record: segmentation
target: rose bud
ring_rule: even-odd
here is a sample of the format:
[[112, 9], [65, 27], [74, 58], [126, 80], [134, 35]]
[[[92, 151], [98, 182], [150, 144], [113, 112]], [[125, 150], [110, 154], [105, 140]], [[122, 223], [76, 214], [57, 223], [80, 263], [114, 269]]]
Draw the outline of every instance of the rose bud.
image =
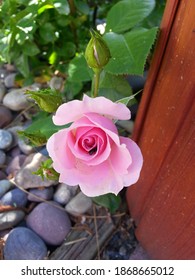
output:
[[97, 69], [102, 69], [108, 62], [111, 56], [110, 53], [110, 51], [106, 43], [101, 36], [96, 31], [92, 30], [91, 35], [91, 39], [88, 44], [86, 48], [85, 55], [86, 60], [89, 67]]

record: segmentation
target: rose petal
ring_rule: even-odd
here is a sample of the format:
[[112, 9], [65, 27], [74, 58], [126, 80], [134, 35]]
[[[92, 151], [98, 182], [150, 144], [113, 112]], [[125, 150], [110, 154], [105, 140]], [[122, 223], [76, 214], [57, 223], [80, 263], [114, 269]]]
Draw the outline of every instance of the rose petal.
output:
[[[79, 130], [78, 135], [77, 137], [77, 131], [76, 132], [75, 136], [71, 135], [67, 144], [71, 151], [78, 160], [82, 160], [88, 165], [95, 165], [99, 164], [107, 159], [110, 153], [110, 145], [108, 140], [108, 136], [99, 128], [93, 128], [90, 130], [86, 132], [86, 128], [85, 127], [79, 127], [77, 130]], [[80, 141], [81, 137], [86, 137], [88, 134], [89, 137], [91, 135], [95, 135], [99, 140], [97, 140], [97, 152], [92, 155], [88, 152], [79, 146], [78, 142]], [[99, 145], [99, 143], [100, 139], [102, 142], [102, 146]], [[83, 128], [83, 130], [84, 134], [82, 136], [82, 128]]]
[[90, 120], [94, 127], [95, 126], [96, 126], [102, 129], [107, 134], [109, 135], [114, 142], [118, 145], [120, 144], [118, 133], [117, 129], [113, 122], [109, 119], [97, 114], [93, 113], [89, 113], [85, 115], [88, 119], [89, 120]]
[[129, 151], [130, 154], [132, 159], [132, 162], [128, 169], [128, 174], [124, 175], [124, 186], [129, 186], [136, 183], [138, 181], [143, 163], [143, 157], [140, 149], [136, 143], [130, 139], [129, 138], [121, 137], [120, 138], [121, 143], [124, 143]]
[[50, 157], [52, 158], [53, 162], [53, 166], [56, 171], [60, 173], [61, 172], [67, 168], [73, 168], [75, 164], [75, 158], [71, 152], [67, 144], [68, 142], [69, 135], [70, 131], [69, 129], [62, 129], [56, 133], [51, 136], [48, 140], [46, 147]]
[[76, 100], [71, 101], [63, 104], [57, 109], [56, 113], [53, 117], [53, 120], [54, 124], [59, 125], [63, 125], [77, 120], [83, 116], [83, 114], [88, 113], [97, 113], [101, 115], [104, 115], [112, 119], [128, 120], [131, 117], [129, 109], [123, 104], [121, 103], [115, 103], [108, 99], [104, 97], [101, 97], [91, 98], [85, 94], [82, 101]]
[[96, 166], [89, 166], [85, 165], [81, 161], [79, 165], [78, 163], [77, 169], [70, 169], [60, 175], [59, 181], [61, 182], [65, 182], [70, 185], [75, 185], [79, 184], [81, 189], [84, 194], [91, 197], [96, 196], [102, 195], [107, 193], [111, 193], [118, 194], [119, 191], [123, 188], [123, 184], [122, 177], [118, 176], [114, 176], [116, 175], [113, 171], [112, 167], [110, 165], [109, 161], [106, 161]]
[[113, 170], [113, 172], [121, 176], [128, 174], [128, 169], [129, 167], [132, 163], [132, 158], [125, 144], [116, 145], [114, 142], [113, 145], [111, 147], [111, 151], [109, 159], [111, 163]]
[[51, 136], [47, 143], [47, 147], [50, 156], [53, 160], [53, 166], [56, 171], [60, 173], [59, 182], [63, 182], [70, 185], [75, 185], [79, 184], [82, 190], [86, 195], [91, 196], [95, 196], [102, 195], [108, 193], [113, 193], [117, 194], [123, 187], [122, 177], [115, 173], [111, 164], [110, 160], [106, 160], [100, 164], [93, 166], [89, 166], [87, 163], [74, 157], [70, 149], [68, 148], [67, 141], [69, 142], [70, 133], [70, 129], [64, 129]]

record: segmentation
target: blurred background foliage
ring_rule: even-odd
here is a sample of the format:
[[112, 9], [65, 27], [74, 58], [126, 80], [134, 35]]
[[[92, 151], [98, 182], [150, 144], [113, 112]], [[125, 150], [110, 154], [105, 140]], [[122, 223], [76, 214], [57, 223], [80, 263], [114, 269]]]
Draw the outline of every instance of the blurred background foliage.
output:
[[104, 95], [113, 100], [115, 100], [129, 96], [131, 92], [131, 88], [125, 77], [128, 75], [142, 75], [147, 65], [149, 55], [155, 42], [159, 25], [161, 20], [165, 4], [165, 0], [124, 0], [120, 1], [114, 0], [107, 1], [97, 0], [93, 1], [88, 0], [4, 0], [0, 6], [0, 63], [9, 63], [14, 64], [19, 72], [18, 78], [24, 86], [37, 81], [43, 83], [48, 82], [54, 74], [63, 77], [64, 81], [63, 93], [67, 100], [78, 98], [82, 92], [86, 92], [90, 90], [93, 74], [92, 70], [88, 68], [83, 54], [90, 37], [90, 28], [99, 29], [107, 43], [111, 52], [111, 58], [101, 76], [99, 94]]

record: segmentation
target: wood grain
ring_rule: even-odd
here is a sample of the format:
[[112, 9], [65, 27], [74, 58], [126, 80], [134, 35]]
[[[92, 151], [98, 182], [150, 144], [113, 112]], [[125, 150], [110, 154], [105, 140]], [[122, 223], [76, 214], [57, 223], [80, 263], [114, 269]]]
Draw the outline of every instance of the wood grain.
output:
[[136, 121], [133, 138], [139, 145], [144, 155], [144, 166], [142, 170], [140, 179], [136, 185], [127, 190], [127, 200], [131, 214], [137, 225], [136, 236], [151, 258], [156, 259], [195, 259], [195, 101], [195, 0], [174, 1], [170, 0], [167, 4], [161, 27], [160, 35], [141, 102]]

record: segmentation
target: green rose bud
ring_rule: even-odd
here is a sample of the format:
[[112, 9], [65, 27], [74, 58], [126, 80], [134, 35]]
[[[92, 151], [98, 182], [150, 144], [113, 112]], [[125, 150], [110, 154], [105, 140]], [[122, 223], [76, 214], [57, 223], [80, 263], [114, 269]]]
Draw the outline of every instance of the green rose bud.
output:
[[103, 39], [96, 31], [92, 30], [91, 35], [91, 39], [88, 44], [86, 48], [85, 55], [86, 60], [89, 67], [97, 69], [102, 69], [108, 62], [111, 56], [110, 53], [109, 49], [106, 43]]
[[40, 108], [45, 111], [51, 113], [55, 112], [57, 109], [62, 103], [62, 96], [57, 92], [53, 90], [49, 89], [46, 89], [35, 92], [36, 91], [27, 91], [26, 94], [27, 94], [31, 97], [30, 98], [34, 99]]

